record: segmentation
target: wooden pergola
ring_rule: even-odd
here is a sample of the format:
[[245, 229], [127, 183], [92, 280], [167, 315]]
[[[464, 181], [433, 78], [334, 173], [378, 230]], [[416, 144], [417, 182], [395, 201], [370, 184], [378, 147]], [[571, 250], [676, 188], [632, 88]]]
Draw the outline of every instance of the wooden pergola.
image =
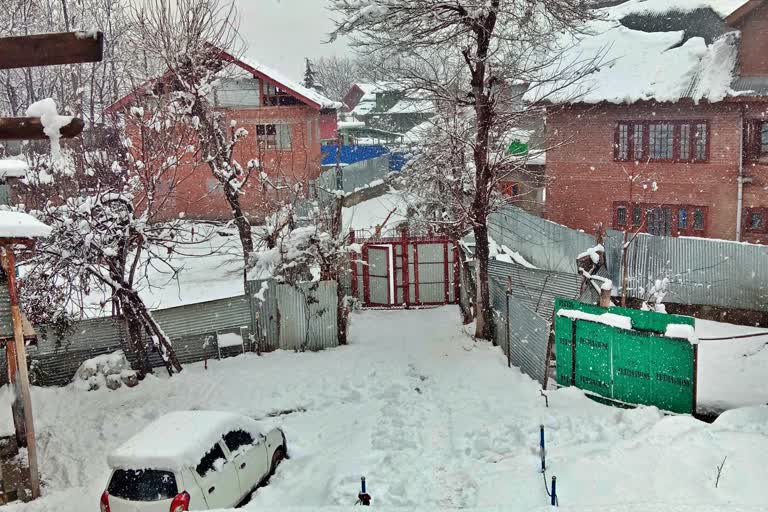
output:
[[[37, 459], [32, 411], [22, 317], [16, 288], [14, 247], [19, 245], [30, 246], [36, 236], [45, 236], [41, 230], [30, 221], [23, 223], [30, 231], [12, 236], [0, 234], [0, 257], [7, 274], [14, 338], [5, 343], [9, 381], [14, 390], [12, 406], [17, 445], [26, 447], [28, 451], [29, 478], [31, 497], [36, 499], [40, 494], [40, 482]], [[103, 34], [99, 32], [73, 32], [14, 37], [0, 38], [0, 70], [8, 69], [59, 65], [101, 61], [103, 57]], [[43, 124], [39, 118], [21, 117], [17, 118], [0, 118], [0, 140], [20, 140], [47, 139]], [[83, 130], [84, 124], [81, 119], [73, 118], [69, 124], [60, 129], [61, 138], [76, 138]]]

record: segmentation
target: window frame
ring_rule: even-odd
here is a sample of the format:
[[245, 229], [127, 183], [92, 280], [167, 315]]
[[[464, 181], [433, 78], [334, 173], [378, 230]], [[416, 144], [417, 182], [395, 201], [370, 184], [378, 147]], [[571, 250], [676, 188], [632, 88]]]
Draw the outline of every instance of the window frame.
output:
[[[743, 228], [745, 233], [768, 233], [768, 207], [748, 207], [744, 208], [743, 217]], [[758, 214], [762, 216], [762, 226], [758, 228], [752, 228], [751, 218], [753, 214]]]
[[[711, 138], [711, 122], [707, 119], [678, 119], [672, 120], [661, 119], [657, 120], [618, 120], [614, 127], [614, 161], [621, 162], [635, 161], [659, 163], [708, 163], [710, 158]], [[672, 125], [672, 158], [651, 158], [650, 135], [651, 125]], [[698, 125], [704, 125], [706, 132], [704, 142], [704, 159], [696, 159], [698, 139], [696, 135]], [[681, 126], [689, 126], [686, 139], [689, 158], [681, 158]], [[640, 158], [636, 158], [637, 154], [636, 145], [637, 140], [636, 131], [637, 126], [641, 128], [641, 153]], [[622, 132], [626, 133], [626, 150], [622, 151]], [[627, 157], [622, 157], [625, 153]]]
[[499, 190], [503, 196], [511, 198], [517, 198], [520, 194], [520, 183], [516, 181], [499, 181]]
[[[648, 233], [648, 211], [657, 208], [667, 208], [671, 210], [671, 236], [684, 236], [705, 237], [709, 224], [709, 207], [700, 205], [659, 203], [645, 203], [622, 201], [615, 201], [612, 206], [613, 228], [617, 230], [628, 230]], [[619, 216], [618, 211], [621, 207], [627, 211], [626, 225], [619, 224]], [[700, 229], [695, 226], [695, 216], [697, 211], [701, 212], [704, 227]], [[685, 211], [686, 226], [680, 227], [680, 211]], [[640, 214], [639, 223], [635, 223], [635, 214], [636, 209]], [[765, 211], [768, 215], [768, 207]]]

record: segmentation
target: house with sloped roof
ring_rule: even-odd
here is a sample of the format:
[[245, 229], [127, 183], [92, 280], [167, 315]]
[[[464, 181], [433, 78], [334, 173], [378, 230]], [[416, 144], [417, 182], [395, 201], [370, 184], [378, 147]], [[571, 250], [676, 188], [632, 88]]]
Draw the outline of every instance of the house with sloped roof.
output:
[[357, 138], [397, 141], [411, 129], [433, 117], [437, 111], [434, 102], [424, 91], [413, 91], [396, 82], [362, 83], [353, 84], [343, 100], [345, 112], [349, 122], [362, 122], [363, 126], [350, 124], [345, 131]]
[[594, 57], [592, 71], [570, 82], [568, 76], [527, 93], [526, 100], [547, 104], [546, 202], [545, 217], [574, 228], [594, 232], [597, 226], [669, 236], [691, 236], [763, 242], [768, 240], [768, 10], [767, 0], [630, 0], [602, 8], [602, 18], [591, 23], [581, 35], [573, 36], [572, 49], [564, 51], [564, 59], [582, 62]]
[[[308, 88], [276, 71], [252, 59], [233, 56], [223, 51], [219, 51], [224, 67], [208, 98], [214, 108], [224, 114], [226, 124], [246, 129], [248, 133], [235, 147], [235, 157], [244, 167], [249, 161], [256, 164], [260, 176], [263, 172], [278, 190], [267, 190], [256, 177], [245, 183], [246, 193], [241, 196], [245, 212], [255, 220], [263, 219], [265, 194], [281, 194], [280, 190], [294, 190], [297, 184], [310, 194], [321, 173], [321, 143], [337, 140], [337, 113], [342, 104], [329, 99], [316, 90]], [[218, 181], [211, 175], [207, 165], [183, 161], [178, 164], [174, 189], [163, 191], [170, 196], [163, 204], [168, 218], [175, 218], [182, 214], [191, 219], [222, 220], [231, 218], [231, 211]], [[134, 91], [109, 107], [106, 112], [121, 116], [134, 105], [138, 94], [153, 94], [153, 84]], [[128, 131], [131, 138], [141, 136], [137, 130]], [[164, 83], [163, 76], [153, 83]]]

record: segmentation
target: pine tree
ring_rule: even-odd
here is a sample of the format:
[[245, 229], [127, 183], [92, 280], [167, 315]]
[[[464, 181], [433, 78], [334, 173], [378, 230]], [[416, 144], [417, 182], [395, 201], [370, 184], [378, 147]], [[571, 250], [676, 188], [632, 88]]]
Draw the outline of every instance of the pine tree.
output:
[[305, 58], [306, 64], [303, 86], [304, 85], [306, 88], [313, 89], [316, 87], [316, 83], [315, 72], [312, 66], [313, 66], [311, 61], [309, 58]]

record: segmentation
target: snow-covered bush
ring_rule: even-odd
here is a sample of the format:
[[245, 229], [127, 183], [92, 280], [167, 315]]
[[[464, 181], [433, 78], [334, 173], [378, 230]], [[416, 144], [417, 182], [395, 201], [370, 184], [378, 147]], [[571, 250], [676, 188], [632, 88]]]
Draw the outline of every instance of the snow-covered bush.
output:
[[132, 388], [138, 384], [138, 374], [132, 369], [122, 349], [112, 353], [100, 355], [83, 362], [76, 372], [73, 382], [76, 389], [90, 391], [101, 389], [105, 387], [111, 390], [115, 390], [125, 385]]

